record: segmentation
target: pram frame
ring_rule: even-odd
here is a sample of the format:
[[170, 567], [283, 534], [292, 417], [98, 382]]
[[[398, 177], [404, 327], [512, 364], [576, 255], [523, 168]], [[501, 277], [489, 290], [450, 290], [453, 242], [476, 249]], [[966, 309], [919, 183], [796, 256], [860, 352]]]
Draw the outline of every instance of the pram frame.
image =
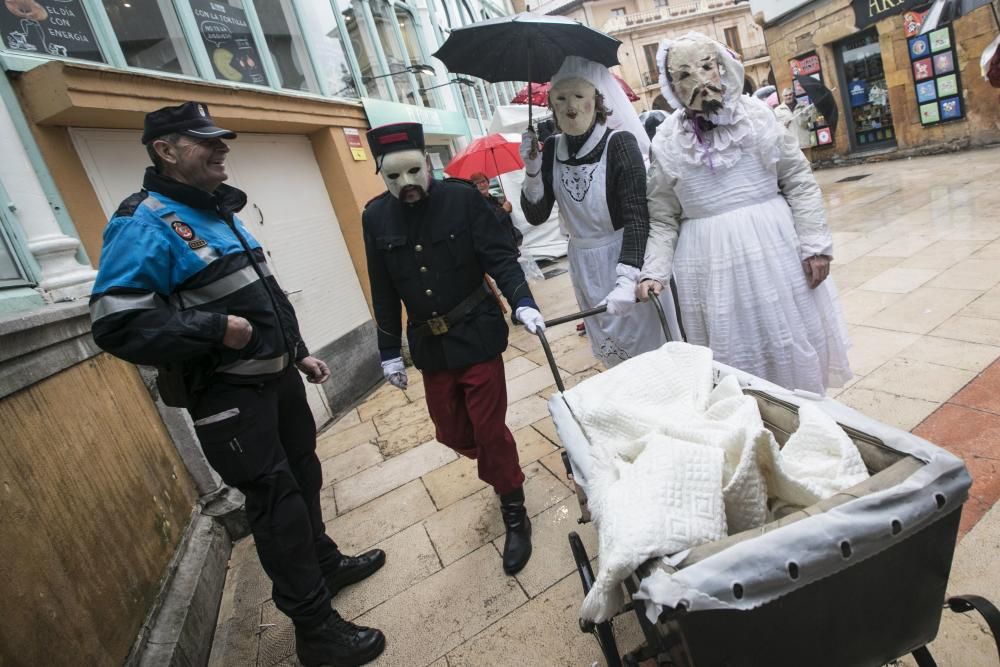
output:
[[[701, 660], [692, 642], [701, 641], [726, 627], [734, 617], [725, 618], [726, 612], [709, 612], [706, 617], [715, 614], [721, 618], [694, 628], [687, 620], [694, 617], [682, 604], [674, 608], [664, 608], [654, 624], [647, 618], [643, 605], [634, 598], [643, 579], [656, 570], [669, 568], [661, 558], [654, 558], [640, 566], [624, 582], [629, 601], [615, 614], [615, 618], [634, 611], [645, 640], [639, 648], [623, 655], [619, 653], [614, 635], [613, 618], [598, 624], [580, 619], [580, 630], [594, 635], [609, 667], [638, 666], [641, 661], [654, 659], [657, 665], [676, 667], [710, 667], [716, 665], [776, 667], [800, 663], [775, 661], [771, 656], [766, 664], [747, 658], [735, 662], [708, 651]], [[989, 601], [974, 595], [945, 597], [945, 589], [955, 546], [961, 510], [960, 506], [919, 532], [907, 536], [881, 553], [900, 555], [902, 546], [921, 538], [924, 549], [937, 548], [943, 579], [922, 597], [924, 612], [912, 616], [917, 637], [900, 640], [911, 643], [895, 655], [880, 654], [857, 664], [878, 665], [911, 653], [919, 667], [937, 667], [927, 645], [936, 635], [943, 607], [962, 614], [975, 609], [984, 617], [994, 637], [1000, 657], [1000, 612]], [[887, 446], [879, 440], [848, 426], [840, 425], [855, 443], [865, 443], [868, 456], [865, 461], [869, 468], [891, 473], [874, 475], [866, 484], [879, 478], [875, 485], [895, 482], [912, 474], [922, 463]], [[578, 533], [570, 532], [568, 539], [585, 596], [595, 581], [589, 556]], [[576, 479], [568, 452], [564, 447], [562, 457], [568, 479], [573, 483], [581, 510], [580, 524], [590, 521], [585, 492]], [[811, 583], [785, 597], [789, 600], [797, 594], [837, 595], [835, 576]], [[544, 331], [540, 331], [538, 336], [560, 395], [566, 390]], [[769, 402], [794, 413], [797, 421], [797, 407], [761, 391], [745, 388], [744, 393], [754, 396], [759, 404]], [[549, 320], [545, 326], [550, 327], [604, 312], [605, 306]], [[854, 499], [852, 488], [813, 507], [823, 511]], [[873, 559], [866, 559], [849, 569], [854, 578], [868, 576], [865, 571], [874, 568]], [[765, 423], [782, 445], [794, 429], [787, 430], [769, 422], [762, 410]], [[772, 530], [807, 516], [803, 511], [765, 525], [764, 530]], [[658, 299], [651, 298], [667, 340], [670, 335], [663, 307]], [[748, 539], [744, 534], [736, 534], [706, 546], [721, 550], [729, 543]], [[682, 562], [685, 567], [690, 559], [707, 550], [699, 546]], [[873, 457], [897, 459], [889, 465], [868, 460]], [[850, 545], [843, 543], [845, 559], [850, 557]], [[939, 509], [944, 507], [943, 498], [936, 498]], [[906, 568], [904, 557], [897, 567]], [[892, 534], [899, 532], [894, 521]], [[820, 661], [809, 664], [835, 664]]]

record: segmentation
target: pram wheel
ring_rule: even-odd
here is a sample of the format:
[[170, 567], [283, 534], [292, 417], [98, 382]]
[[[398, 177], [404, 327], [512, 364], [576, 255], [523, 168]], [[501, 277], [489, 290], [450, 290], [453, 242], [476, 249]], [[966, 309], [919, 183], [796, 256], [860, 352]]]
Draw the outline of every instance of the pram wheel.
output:
[[[597, 640], [608, 667], [623, 667], [615, 638], [611, 620], [596, 624], [580, 619], [581, 631], [594, 634]], [[594, 582], [594, 576], [588, 555], [580, 537], [576, 532], [570, 532], [568, 536], [571, 549], [581, 581], [585, 595], [590, 591]]]

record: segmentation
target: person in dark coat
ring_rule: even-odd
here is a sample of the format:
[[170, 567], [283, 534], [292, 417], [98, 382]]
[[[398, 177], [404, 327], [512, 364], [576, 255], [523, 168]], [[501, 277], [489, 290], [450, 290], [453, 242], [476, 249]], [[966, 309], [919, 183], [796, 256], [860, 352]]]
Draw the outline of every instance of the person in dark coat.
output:
[[105, 228], [99, 271], [90, 303], [93, 338], [103, 350], [132, 363], [157, 366], [160, 395], [168, 405], [187, 408], [206, 458], [225, 483], [242, 491], [260, 564], [271, 580], [274, 605], [293, 620], [297, 655], [302, 665], [361, 665], [376, 658], [386, 645], [381, 631], [351, 624], [331, 608], [331, 599], [343, 587], [366, 578], [385, 564], [385, 552], [376, 548], [356, 557], [343, 555], [325, 531], [320, 500], [322, 469], [316, 454], [316, 428], [299, 371], [312, 383], [324, 383], [331, 375], [326, 363], [310, 355], [299, 329], [295, 311], [270, 270], [264, 251], [236, 216], [248, 200], [245, 193], [225, 184], [228, 147], [223, 139], [236, 139], [236, 133], [215, 126], [206, 105], [190, 102], [148, 113], [142, 140], [154, 165], [146, 170], [141, 191], [124, 200]]
[[402, 355], [402, 305], [406, 307], [408, 321], [406, 336], [414, 366], [422, 371], [429, 414], [436, 427], [436, 439], [462, 455], [477, 460], [479, 477], [495, 489], [507, 532], [502, 559], [504, 571], [511, 575], [524, 567], [531, 555], [531, 525], [524, 505], [523, 476], [514, 439], [505, 422], [507, 400], [502, 352], [507, 348], [508, 330], [499, 302], [485, 281], [486, 274], [492, 277], [515, 313], [515, 323], [522, 323], [534, 334], [545, 327], [519, 264], [511, 235], [498, 223], [488, 203], [468, 181], [457, 179], [434, 180], [425, 150], [422, 125], [415, 123], [398, 123], [371, 129], [366, 138], [388, 191], [368, 202], [363, 214], [363, 231], [380, 354], [385, 379], [402, 390], [408, 382]]
[[516, 227], [511, 216], [512, 206], [509, 201], [502, 202], [495, 196], [490, 191], [489, 187], [490, 183], [488, 178], [483, 172], [478, 172], [471, 175], [470, 180], [491, 207], [497, 219], [511, 234], [516, 248], [520, 246], [523, 240], [523, 234]]

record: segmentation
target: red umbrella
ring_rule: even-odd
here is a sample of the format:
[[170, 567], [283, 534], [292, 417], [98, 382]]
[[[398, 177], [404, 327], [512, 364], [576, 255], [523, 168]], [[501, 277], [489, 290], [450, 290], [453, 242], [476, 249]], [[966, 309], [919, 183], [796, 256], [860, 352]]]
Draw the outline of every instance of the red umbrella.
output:
[[[550, 83], [539, 84], [537, 83], [531, 83], [531, 102], [533, 105], [544, 106], [548, 105], [548, 93], [551, 87]], [[617, 75], [612, 73], [625, 93], [629, 101], [637, 101], [639, 98], [625, 81]], [[528, 86], [524, 86], [511, 101], [511, 104], [528, 104]]]
[[522, 169], [524, 165], [519, 153], [519, 142], [506, 139], [502, 134], [495, 133], [477, 139], [453, 158], [443, 170], [453, 177], [469, 179], [474, 173], [481, 172], [489, 178], [493, 178], [502, 174]]

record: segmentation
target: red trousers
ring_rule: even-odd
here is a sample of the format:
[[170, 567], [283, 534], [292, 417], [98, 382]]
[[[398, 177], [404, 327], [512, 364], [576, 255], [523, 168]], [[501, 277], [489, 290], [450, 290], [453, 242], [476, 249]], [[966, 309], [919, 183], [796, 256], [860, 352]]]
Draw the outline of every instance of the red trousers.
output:
[[427, 407], [436, 428], [436, 439], [466, 457], [477, 460], [479, 478], [493, 487], [497, 493], [503, 495], [520, 488], [524, 481], [513, 436], [505, 423], [507, 401], [505, 373], [502, 358], [498, 355], [495, 359], [464, 368], [423, 372]]

